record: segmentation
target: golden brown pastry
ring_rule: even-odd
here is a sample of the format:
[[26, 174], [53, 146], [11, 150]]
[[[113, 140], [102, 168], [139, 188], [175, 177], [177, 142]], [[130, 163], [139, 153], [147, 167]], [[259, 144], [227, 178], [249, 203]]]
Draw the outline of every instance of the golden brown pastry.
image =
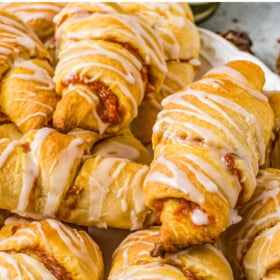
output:
[[114, 252], [112, 265], [108, 280], [144, 279], [149, 279], [158, 280], [165, 279], [182, 280], [207, 279], [216, 280], [220, 279], [229, 280], [233, 280], [232, 271], [227, 261], [220, 251], [212, 245], [208, 244], [198, 246], [194, 246], [176, 253], [167, 254], [163, 257], [151, 257], [150, 252], [157, 237], [159, 229], [155, 227], [149, 229], [137, 231], [128, 235]]
[[211, 70], [203, 76], [201, 80], [191, 84], [184, 89], [166, 98], [163, 103], [163, 109], [158, 115], [153, 134], [154, 159], [144, 185], [146, 202], [147, 206], [158, 212], [162, 223], [159, 236], [152, 253], [157, 256], [165, 251], [172, 251], [191, 245], [214, 241], [229, 224], [231, 215], [235, 208], [241, 208], [250, 198], [255, 190], [256, 182], [255, 177], [260, 166], [264, 163], [266, 146], [269, 140], [273, 122], [273, 113], [265, 96], [261, 91], [264, 81], [264, 74], [258, 66], [248, 61], [232, 61], [225, 65]]
[[12, 140], [16, 140], [21, 138], [22, 136], [22, 134], [18, 129], [13, 123], [6, 123], [8, 124], [4, 124], [0, 125], [0, 139], [4, 138], [8, 138]]
[[1, 110], [18, 128], [23, 133], [31, 129], [40, 128], [47, 125], [51, 119], [55, 107], [58, 100], [58, 97], [54, 90], [54, 83], [52, 79], [53, 71], [49, 64], [50, 59], [47, 51], [34, 33], [19, 19], [13, 15], [0, 10], [1, 17], [0, 21], [1, 25], [0, 30], [0, 36], [1, 40], [0, 45], [1, 50], [0, 63], [1, 92], [0, 97]]
[[45, 59], [49, 59], [48, 53], [41, 42], [31, 29], [26, 26], [21, 20], [14, 15], [7, 12], [1, 10], [0, 13], [1, 17], [0, 24], [1, 22], [0, 33], [1, 40], [0, 44], [1, 50], [0, 63], [0, 77], [2, 78], [4, 73], [13, 65], [15, 61], [21, 58], [26, 59], [34, 58]]
[[1, 278], [6, 280], [21, 279], [27, 279], [76, 280], [89, 279], [102, 280], [104, 267], [103, 263], [102, 254], [98, 246], [85, 231], [75, 229], [65, 225], [55, 220], [50, 219], [39, 221], [31, 221], [15, 218], [9, 218], [5, 221], [5, 225], [0, 231], [0, 256]]
[[269, 96], [269, 102], [274, 113], [275, 118], [274, 121], [274, 125], [269, 144], [267, 148], [266, 161], [264, 167], [270, 167], [280, 169], [280, 142], [279, 138], [280, 130], [280, 97], [279, 93], [274, 93]]
[[0, 194], [2, 198], [0, 202], [0, 208], [9, 210], [22, 216], [38, 219], [50, 217], [67, 222], [85, 226], [112, 227], [130, 229], [142, 228], [147, 216], [151, 211], [145, 205], [144, 201], [143, 182], [148, 171], [148, 166], [120, 158], [93, 156], [88, 155], [88, 144], [85, 139], [70, 135], [62, 134], [51, 128], [44, 128], [30, 131], [18, 140], [2, 139], [0, 143]]
[[19, 2], [9, 2], [5, 3], [1, 3], [0, 8], [13, 14], [19, 18], [37, 34], [39, 38], [43, 41], [54, 34], [55, 26], [53, 20], [55, 16], [61, 9], [65, 4], [58, 2], [37, 2], [33, 3]]
[[199, 60], [200, 38], [198, 30], [194, 23], [192, 13], [190, 7], [185, 3], [142, 3], [122, 2], [121, 4], [127, 12], [134, 14], [142, 18], [155, 30], [162, 40], [167, 68], [168, 70], [166, 74], [164, 82], [159, 92], [154, 92], [146, 96], [139, 108], [138, 114], [131, 124], [131, 128], [136, 137], [146, 144], [151, 142], [152, 130], [153, 125], [156, 119], [157, 114], [161, 108], [160, 104], [163, 98], [179, 90], [192, 82], [196, 74], [200, 64]]
[[137, 139], [134, 136], [128, 128], [126, 128], [118, 134], [101, 140], [94, 145], [91, 153], [94, 155], [99, 155], [103, 157], [114, 157], [127, 159], [133, 161], [137, 163], [149, 165], [151, 162], [151, 155], [149, 150]]
[[54, 127], [63, 131], [68, 131], [75, 127], [97, 131], [101, 133], [117, 133], [128, 125], [137, 114], [137, 108], [142, 101], [145, 94], [152, 90], [159, 91], [165, 77], [166, 67], [162, 45], [160, 40], [154, 30], [138, 17], [122, 13], [98, 11], [77, 19], [74, 17], [72, 23], [69, 17], [62, 31], [58, 26], [59, 58], [55, 74], [56, 90], [62, 97], [58, 104], [54, 113]]
[[220, 237], [219, 244], [231, 263], [234, 270], [236, 279], [246, 279], [251, 280], [268, 279], [279, 279], [280, 275], [279, 267], [280, 263], [280, 251], [279, 247], [280, 227], [279, 211], [280, 195], [280, 170], [268, 168], [260, 171], [257, 178], [257, 186], [253, 196], [240, 213], [243, 219], [237, 224], [233, 225], [226, 230]]
[[54, 90], [54, 83], [52, 79], [53, 75], [53, 70], [47, 61], [38, 59], [25, 60], [14, 65], [5, 75], [1, 82], [1, 87], [0, 102], [2, 110], [9, 117], [12, 122], [16, 124], [20, 131], [24, 133], [32, 129], [37, 129], [49, 125], [56, 105], [58, 101], [58, 96]]

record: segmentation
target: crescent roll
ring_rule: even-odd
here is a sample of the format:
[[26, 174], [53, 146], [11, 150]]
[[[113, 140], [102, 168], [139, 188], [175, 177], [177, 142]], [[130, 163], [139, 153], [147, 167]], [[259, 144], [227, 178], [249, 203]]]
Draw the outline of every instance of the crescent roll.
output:
[[48, 52], [33, 31], [18, 18], [7, 12], [1, 11], [0, 25], [0, 36], [1, 40], [0, 45], [1, 50], [0, 61], [1, 92], [0, 97], [1, 111], [17, 126], [20, 131], [24, 133], [31, 129], [40, 128], [48, 125], [52, 117], [54, 109], [58, 100], [58, 96], [54, 90], [54, 83], [52, 79], [54, 72], [49, 64], [50, 60]]
[[193, 279], [208, 279], [219, 280], [217, 279], [233, 280], [233, 275], [230, 267], [226, 259], [218, 249], [209, 244], [197, 246], [193, 246], [187, 249], [179, 251], [176, 253], [167, 254], [163, 257], [151, 257], [150, 252], [159, 232], [158, 228], [154, 227], [149, 229], [137, 231], [128, 235], [117, 248], [114, 253], [111, 270], [108, 278], [109, 280], [140, 279], [151, 279], [155, 280], [166, 279], [174, 279], [178, 280]]
[[44, 41], [49, 37], [54, 34], [55, 26], [53, 22], [53, 19], [58, 12], [60, 11], [64, 4], [59, 2], [38, 2], [30, 4], [31, 3], [17, 2], [9, 2], [5, 3], [1, 3], [0, 8], [11, 13], [15, 15], [19, 18], [36, 33], [39, 38]]
[[142, 228], [151, 212], [145, 205], [143, 186], [149, 167], [123, 158], [105, 157], [98, 155], [88, 155], [88, 144], [84, 138], [63, 134], [51, 128], [44, 128], [30, 131], [18, 140], [13, 140], [6, 138], [0, 139], [0, 194], [2, 198], [0, 202], [0, 208], [5, 209], [24, 217], [30, 217], [35, 219], [50, 218], [55, 218], [61, 221], [86, 226], [109, 227], [132, 229]]
[[55, 74], [56, 90], [62, 97], [58, 104], [54, 113], [54, 127], [63, 131], [68, 131], [75, 127], [97, 131], [101, 134], [106, 133], [114, 134], [125, 128], [137, 114], [137, 109], [143, 99], [145, 94], [152, 90], [159, 91], [165, 77], [166, 67], [162, 45], [156, 33], [142, 20], [135, 16], [122, 13], [95, 11], [84, 17], [73, 18], [73, 22], [68, 18], [62, 31], [58, 26], [59, 53], [58, 62]]
[[154, 159], [149, 172], [146, 178], [144, 187], [147, 206], [158, 211], [162, 224], [158, 240], [155, 244], [153, 254], [157, 255], [165, 251], [171, 251], [195, 244], [215, 241], [219, 235], [231, 222], [230, 218], [236, 209], [242, 208], [254, 193], [256, 182], [255, 178], [259, 168], [265, 161], [265, 152], [273, 125], [273, 113], [266, 97], [261, 91], [264, 81], [264, 74], [258, 66], [248, 61], [233, 61], [223, 66], [211, 70], [203, 76], [201, 80], [191, 84], [184, 89], [166, 98], [163, 102], [163, 109], [158, 115], [153, 132]]
[[154, 92], [146, 96], [139, 108], [137, 116], [131, 124], [131, 128], [136, 137], [144, 143], [151, 143], [152, 129], [155, 122], [157, 113], [161, 110], [161, 101], [167, 96], [181, 89], [193, 81], [200, 64], [199, 60], [200, 40], [198, 29], [195, 25], [190, 7], [185, 3], [142, 3], [122, 2], [121, 4], [125, 11], [143, 18], [156, 32], [162, 40], [166, 63], [167, 71], [163, 84], [159, 92]]
[[280, 171], [277, 169], [268, 168], [260, 171], [257, 177], [257, 186], [253, 196], [246, 205], [240, 212], [243, 219], [238, 223], [230, 227], [223, 233], [219, 239], [219, 245], [231, 263], [237, 279], [244, 279], [245, 276], [247, 280], [270, 279], [278, 279], [280, 276], [279, 266], [280, 262], [279, 237], [280, 237], [279, 209], [280, 197]]
[[1, 278], [9, 280], [16, 279], [23, 279], [30, 280], [35, 279], [68, 280], [72, 279], [75, 280], [89, 279], [102, 280], [104, 267], [101, 251], [97, 245], [86, 232], [69, 227], [55, 220], [50, 219], [39, 221], [30, 221], [14, 218], [8, 218], [0, 231], [0, 256]]

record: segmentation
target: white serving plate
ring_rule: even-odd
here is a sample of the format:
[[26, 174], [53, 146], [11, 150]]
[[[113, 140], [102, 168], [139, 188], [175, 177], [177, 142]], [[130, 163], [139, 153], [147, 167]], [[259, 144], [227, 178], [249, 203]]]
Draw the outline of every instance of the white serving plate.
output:
[[[201, 47], [200, 56], [201, 66], [196, 78], [197, 79], [207, 71], [214, 67], [224, 64], [232, 60], [245, 59], [256, 63], [262, 68], [265, 74], [266, 82], [264, 87], [265, 93], [280, 91], [280, 77], [269, 69], [265, 64], [256, 57], [248, 53], [241, 51], [227, 40], [216, 34], [203, 28], [199, 28], [201, 39]], [[106, 279], [110, 268], [111, 260], [112, 255], [115, 249], [126, 236], [130, 232], [126, 230], [112, 229], [98, 229], [90, 226], [89, 232], [92, 237], [99, 245], [102, 251], [105, 263], [105, 275], [104, 279]]]

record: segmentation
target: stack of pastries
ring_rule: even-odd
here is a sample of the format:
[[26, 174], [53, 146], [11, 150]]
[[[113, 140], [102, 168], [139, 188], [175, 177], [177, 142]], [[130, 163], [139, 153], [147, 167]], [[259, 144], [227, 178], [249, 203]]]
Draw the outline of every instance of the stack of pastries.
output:
[[248, 61], [236, 60], [211, 70], [194, 82], [199, 66], [200, 37], [189, 6], [185, 3], [65, 3], [9, 3], [1, 4], [0, 17], [0, 213], [0, 279], [104, 279], [104, 262], [101, 250], [86, 231], [88, 227], [132, 231], [114, 251], [108, 279], [187, 279], [191, 280], [212, 279], [275, 279], [280, 276], [278, 258], [278, 192], [280, 171], [268, 167], [278, 168], [279, 94], [266, 96], [262, 91], [265, 81], [264, 73], [258, 65]]

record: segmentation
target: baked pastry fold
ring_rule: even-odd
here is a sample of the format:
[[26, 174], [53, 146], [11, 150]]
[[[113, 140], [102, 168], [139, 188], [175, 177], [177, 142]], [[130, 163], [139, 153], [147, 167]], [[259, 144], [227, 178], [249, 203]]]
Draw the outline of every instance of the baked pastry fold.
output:
[[101, 252], [98, 246], [86, 232], [69, 227], [55, 220], [50, 219], [39, 221], [30, 221], [14, 218], [7, 218], [6, 223], [0, 231], [0, 254], [1, 276], [4, 276], [6, 280], [13, 279], [60, 279], [71, 280], [94, 279], [99, 280], [103, 279], [103, 274], [104, 266]]
[[265, 152], [273, 125], [273, 113], [265, 96], [260, 92], [265, 79], [262, 70], [256, 65], [247, 61], [233, 61], [220, 68], [214, 69], [204, 75], [202, 79], [189, 85], [184, 89], [166, 98], [163, 102], [163, 110], [158, 114], [158, 118], [154, 126], [153, 137], [154, 159], [144, 185], [146, 204], [152, 209], [158, 211], [162, 224], [158, 240], [155, 245], [153, 254], [157, 255], [165, 251], [171, 251], [191, 245], [214, 241], [219, 235], [231, 222], [230, 217], [235, 208], [242, 208], [251, 197], [254, 192], [256, 184], [255, 176], [265, 160]]
[[150, 25], [150, 27], [154, 29], [163, 42], [163, 47], [167, 69], [164, 81], [160, 91], [151, 93], [145, 97], [139, 108], [137, 116], [131, 124], [131, 128], [136, 137], [144, 143], [151, 143], [152, 129], [155, 122], [157, 113], [161, 110], [161, 101], [167, 96], [181, 89], [193, 81], [200, 65], [199, 59], [200, 41], [199, 31], [194, 23], [192, 13], [188, 4], [184, 3], [142, 3], [122, 2], [121, 5], [126, 12], [137, 15]]
[[53, 70], [49, 64], [51, 59], [47, 51], [42, 43], [31, 29], [15, 16], [5, 11], [1, 10], [0, 15], [0, 35], [1, 39], [0, 46], [1, 53], [0, 58], [0, 64], [1, 92], [0, 96], [1, 110], [18, 128], [22, 132], [24, 133], [31, 129], [39, 128], [47, 126], [52, 117], [54, 109], [58, 100], [58, 97], [54, 90], [54, 83], [52, 79], [53, 75]]
[[28, 59], [30, 58], [49, 59], [49, 55], [47, 51], [44, 47], [42, 43], [30, 28], [29, 28], [18, 18], [14, 15], [10, 13], [1, 10], [0, 13], [1, 17], [0, 22], [0, 33], [1, 41], [0, 45], [1, 49], [0, 63], [1, 61], [0, 74], [1, 79], [4, 73], [13, 65], [14, 61], [18, 58]]
[[113, 260], [111, 270], [108, 278], [109, 280], [120, 279], [176, 279], [180, 280], [187, 279], [224, 279], [228, 280], [233, 279], [232, 271], [227, 261], [220, 251], [212, 245], [208, 244], [198, 246], [194, 246], [176, 253], [171, 254], [167, 254], [163, 257], [150, 257], [150, 251], [159, 231], [158, 227], [153, 227], [153, 228], [142, 230], [129, 234], [116, 249], [113, 255]]
[[31, 3], [15, 2], [7, 2], [5, 3], [1, 3], [0, 8], [11, 13], [15, 15], [23, 21], [28, 26], [32, 29], [43, 42], [48, 38], [54, 34], [55, 25], [54, 24], [53, 19], [55, 16], [61, 9], [65, 4], [58, 2], [38, 2], [30, 4]]
[[166, 69], [162, 44], [154, 30], [138, 17], [113, 10], [106, 11], [109, 6], [104, 5], [104, 13], [99, 5], [93, 4], [93, 7], [77, 6], [77, 10], [81, 9], [84, 16], [71, 15], [71, 7], [67, 7], [60, 13], [69, 15], [64, 22], [58, 19], [56, 37], [59, 43], [58, 49], [59, 59], [55, 74], [56, 90], [62, 97], [56, 108], [54, 115], [54, 125], [58, 130], [67, 131], [75, 127], [97, 131], [102, 134], [107, 133], [114, 134], [126, 127], [137, 115], [137, 108], [141, 103], [145, 94], [151, 91], [159, 91], [165, 77]]
[[55, 92], [54, 88], [55, 86], [52, 78], [54, 73], [51, 67], [47, 61], [38, 59], [31, 59], [29, 60], [24, 60], [15, 64], [10, 70], [6, 72], [4, 77], [1, 82], [1, 91], [0, 100], [2, 112], [6, 114], [13, 123], [15, 123], [19, 130], [24, 133], [32, 129], [38, 129], [45, 126], [48, 126], [52, 118], [55, 107], [58, 101], [58, 96]]
[[145, 205], [144, 200], [143, 183], [149, 167], [123, 158], [104, 157], [99, 155], [95, 156], [88, 154], [89, 146], [85, 139], [70, 135], [62, 134], [52, 128], [43, 128], [38, 130], [32, 130], [22, 136], [19, 140], [1, 139], [0, 144], [0, 193], [2, 197], [0, 204], [0, 208], [5, 209], [22, 216], [36, 219], [53, 218], [70, 223], [86, 226], [111, 227], [129, 229], [135, 229], [143, 227], [147, 216], [151, 211]]
[[220, 236], [218, 244], [229, 260], [232, 266], [237, 279], [246, 279], [250, 280], [265, 279], [275, 279], [279, 278], [279, 266], [280, 262], [279, 245], [280, 228], [279, 219], [280, 183], [280, 171], [277, 169], [268, 168], [260, 171], [257, 177], [257, 185], [256, 190], [251, 198], [244, 208], [239, 211], [243, 219], [238, 223], [231, 226]]

